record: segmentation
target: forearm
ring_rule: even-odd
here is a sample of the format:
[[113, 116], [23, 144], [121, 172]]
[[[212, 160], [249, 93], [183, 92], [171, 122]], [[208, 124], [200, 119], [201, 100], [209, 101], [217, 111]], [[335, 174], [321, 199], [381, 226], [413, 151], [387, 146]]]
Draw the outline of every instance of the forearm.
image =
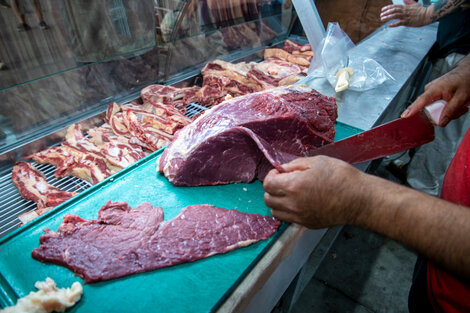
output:
[[443, 267], [459, 275], [470, 278], [470, 223], [470, 208], [463, 207], [382, 179], [364, 174], [363, 186], [364, 190], [368, 190], [358, 202], [362, 206], [357, 209], [359, 213], [353, 224], [370, 229], [403, 243]]
[[468, 76], [470, 76], [470, 54], [469, 54], [466, 56], [461, 60], [460, 60], [455, 69], [455, 70], [463, 73], [467, 75]]
[[469, 4], [470, 0], [441, 0], [429, 6], [425, 7], [412, 0], [404, 0], [405, 5], [388, 5], [382, 8], [380, 17], [382, 22], [386, 22], [392, 20], [397, 20], [390, 24], [389, 27], [405, 26], [416, 27], [427, 25], [440, 20], [442, 18], [453, 13], [466, 9]]
[[466, 0], [440, 0], [428, 7], [429, 18], [431, 22], [435, 22], [448, 15], [456, 12], [466, 8], [462, 8], [462, 5], [468, 5], [470, 1]]

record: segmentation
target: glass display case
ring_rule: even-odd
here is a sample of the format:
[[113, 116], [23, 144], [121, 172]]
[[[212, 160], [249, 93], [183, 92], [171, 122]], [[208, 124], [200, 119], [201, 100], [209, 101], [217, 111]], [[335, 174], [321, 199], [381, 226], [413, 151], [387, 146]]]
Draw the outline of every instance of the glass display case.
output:
[[[0, 240], [14, 242], [20, 233], [32, 234], [29, 242], [36, 245], [40, 230], [49, 221], [59, 224], [67, 204], [50, 211], [29, 224], [36, 225], [33, 233], [27, 225], [20, 227], [19, 215], [39, 209], [35, 202], [23, 199], [12, 181], [12, 170], [15, 162], [23, 160], [25, 156], [62, 144], [68, 126], [76, 123], [86, 130], [104, 124], [107, 106], [112, 102], [140, 104], [140, 91], [148, 85], [157, 84], [185, 87], [202, 84], [201, 69], [210, 61], [219, 59], [235, 63], [242, 61], [262, 61], [264, 48], [279, 47], [288, 39], [304, 44], [308, 42], [291, 0], [165, 0], [143, 1], [108, 0], [18, 1], [18, 8], [12, 8], [13, 1], [0, 9]], [[367, 129], [395, 113], [391, 104], [404, 103], [416, 88], [408, 82], [419, 78], [421, 62], [430, 47], [422, 44], [435, 37], [435, 29], [414, 30], [381, 28], [375, 35], [358, 45], [360, 53], [376, 56], [395, 78], [380, 88], [363, 93], [352, 92], [338, 97], [340, 122], [358, 129]], [[308, 231], [295, 225], [289, 225], [266, 257], [259, 254], [259, 262], [246, 279], [237, 281], [241, 286], [226, 289], [227, 295], [233, 292], [219, 312], [272, 310], [291, 282], [295, 281], [303, 264], [322, 237], [325, 230]], [[38, 164], [31, 162], [44, 176], [48, 183], [64, 191], [74, 193], [72, 202], [78, 203], [86, 197], [93, 200], [105, 188], [151, 159], [149, 176], [155, 176], [155, 153], [95, 185], [74, 176], [55, 177], [56, 167], [50, 164]], [[327, 80], [307, 77], [303, 83], [327, 95], [335, 93]], [[314, 16], [308, 15], [317, 24], [330, 21], [323, 10]], [[251, 206], [253, 194], [251, 188], [237, 188]], [[133, 305], [135, 301], [156, 307], [152, 302], [145, 303], [138, 297], [127, 297], [125, 303]], [[141, 184], [129, 184], [121, 180], [123, 185], [144, 194]], [[0, 289], [11, 291], [11, 300], [19, 295], [4, 281]], [[24, 267], [13, 263], [21, 274], [17, 277], [31, 279], [30, 275], [24, 275]], [[87, 284], [87, 302], [95, 293], [88, 293], [93, 287]], [[148, 299], [154, 299], [154, 292], [139, 283], [134, 283], [153, 293]], [[21, 259], [31, 261], [29, 254], [21, 254]], [[216, 299], [217, 309], [225, 298]], [[134, 193], [130, 192], [125, 196], [132, 200]], [[320, 1], [309, 1], [315, 8]], [[196, 113], [188, 109], [186, 117]], [[9, 258], [15, 259], [16, 255], [10, 251]], [[349, 15], [345, 14], [347, 21], [353, 23]], [[368, 15], [360, 13], [359, 20]], [[255, 196], [261, 204], [263, 197]], [[363, 11], [369, 6], [366, 0]], [[100, 304], [104, 297], [97, 297]]]
[[[143, 1], [106, 0], [90, 1], [55, 0], [44, 2], [20, 2], [15, 16], [13, 8], [2, 8], [0, 12], [2, 24], [0, 31], [0, 61], [6, 65], [0, 72], [0, 155], [34, 140], [52, 133], [72, 123], [103, 112], [109, 102], [137, 98], [142, 88], [152, 83], [174, 84], [197, 74], [205, 63], [216, 58], [231, 61], [260, 51], [264, 47], [284, 40], [289, 34], [295, 15], [291, 1], [244, 0], [233, 1], [205, 0], [165, 0]], [[21, 24], [22, 18], [27, 27]], [[43, 26], [38, 23], [42, 18]]]
[[[282, 44], [290, 35], [297, 17], [291, 1], [243, 0], [234, 1], [198, 0], [170, 0], [138, 1], [108, 0], [88, 1], [55, 0], [46, 2], [11, 2], [19, 6], [0, 9], [0, 61], [6, 65], [0, 72], [0, 192], [0, 238], [19, 226], [18, 215], [36, 210], [36, 203], [23, 199], [12, 182], [12, 170], [15, 163], [35, 153], [63, 143], [68, 126], [78, 123], [87, 136], [88, 129], [105, 124], [105, 111], [110, 103], [139, 102], [141, 90], [152, 83], [180, 87], [202, 85], [201, 69], [210, 61], [217, 59], [231, 62], [262, 61], [264, 48]], [[32, 162], [50, 184], [68, 192], [80, 192], [92, 186], [88, 181], [72, 176], [57, 177], [55, 165]], [[188, 118], [205, 108], [193, 103], [185, 111]], [[306, 43], [306, 38], [294, 36], [294, 40]]]

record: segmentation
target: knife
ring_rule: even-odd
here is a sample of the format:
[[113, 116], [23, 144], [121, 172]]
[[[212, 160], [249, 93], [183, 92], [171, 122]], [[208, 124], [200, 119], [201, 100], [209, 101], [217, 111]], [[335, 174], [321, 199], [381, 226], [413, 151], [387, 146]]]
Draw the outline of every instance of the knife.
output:
[[325, 155], [343, 160], [351, 164], [359, 163], [372, 160], [404, 151], [424, 144], [434, 140], [434, 126], [438, 123], [440, 115], [446, 103], [443, 99], [434, 102], [416, 114], [408, 118], [400, 118], [350, 137], [321, 147], [308, 152], [308, 156]]

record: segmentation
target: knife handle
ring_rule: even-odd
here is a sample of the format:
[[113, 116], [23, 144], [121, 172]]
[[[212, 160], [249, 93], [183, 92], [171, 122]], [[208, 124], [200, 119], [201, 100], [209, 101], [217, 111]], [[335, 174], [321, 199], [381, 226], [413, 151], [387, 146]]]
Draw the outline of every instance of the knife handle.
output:
[[437, 100], [424, 108], [425, 112], [435, 125], [438, 125], [442, 111], [445, 106], [448, 102], [444, 100]]

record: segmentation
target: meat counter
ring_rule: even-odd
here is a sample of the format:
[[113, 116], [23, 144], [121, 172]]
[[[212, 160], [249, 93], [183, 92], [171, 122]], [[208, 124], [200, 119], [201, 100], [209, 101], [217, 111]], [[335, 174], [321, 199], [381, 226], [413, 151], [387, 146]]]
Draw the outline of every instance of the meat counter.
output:
[[[52, 35], [68, 44], [68, 59], [64, 58], [52, 69], [44, 66], [38, 71], [17, 70], [15, 79], [27, 71], [26, 81], [7, 81], [2, 92], [2, 102], [7, 105], [2, 122], [2, 174], [5, 179], [4, 185], [8, 185], [12, 162], [46, 147], [56, 145], [64, 139], [65, 126], [75, 122], [88, 127], [102, 123], [104, 106], [113, 100], [123, 103], [136, 99], [142, 87], [155, 82], [184, 87], [198, 84], [200, 68], [209, 60], [219, 58], [234, 62], [260, 60], [260, 53], [265, 47], [282, 43], [290, 32], [292, 12], [277, 4], [269, 5], [261, 1], [254, 7], [250, 1], [245, 8], [249, 17], [239, 16], [227, 24], [217, 13], [217, 8], [204, 6], [204, 2], [160, 1], [155, 8], [155, 22], [149, 15], [144, 18], [131, 14], [146, 8], [132, 8], [128, 5], [116, 2], [112, 8], [99, 7], [96, 11], [110, 12], [108, 25], [125, 44], [117, 48], [111, 46], [97, 52], [90, 50], [94, 45], [85, 41], [80, 44], [64, 37], [78, 38], [85, 31], [79, 27], [73, 28], [83, 15], [83, 7], [62, 3], [53, 3], [44, 8], [56, 25], [65, 27]], [[399, 30], [381, 29], [360, 45], [368, 55], [375, 56], [396, 80], [368, 93], [348, 93], [342, 98], [338, 98], [340, 122], [365, 130], [393, 116], [404, 99], [408, 99], [414, 86], [410, 83], [422, 74], [421, 62], [434, 38], [435, 29], [428, 27], [418, 30], [403, 29]], [[258, 311], [262, 308], [269, 312], [300, 270], [310, 253], [319, 242], [325, 231], [308, 231], [296, 225], [289, 225], [268, 248], [254, 267], [220, 306], [219, 311]], [[17, 227], [16, 215], [31, 208], [31, 204], [25, 203], [18, 209], [21, 200], [7, 198], [4, 192], [2, 202], [8, 205], [2, 214], [8, 214], [2, 219], [3, 235]], [[302, 82], [328, 95], [335, 95], [330, 86], [324, 81], [307, 77]], [[89, 183], [74, 178], [57, 183], [62, 187], [68, 185], [75, 191], [80, 192], [90, 187]], [[53, 182], [53, 167], [43, 169]], [[194, 103], [192, 115], [203, 109]], [[359, 100], [363, 102], [363, 107], [350, 107]], [[421, 46], [409, 45], [416, 40], [424, 42]], [[403, 51], [403, 47], [414, 47], [414, 51]], [[304, 39], [290, 36], [293, 41], [304, 41]], [[130, 40], [129, 33], [141, 35]], [[60, 8], [60, 13], [55, 10], [54, 5]], [[155, 43], [151, 41], [152, 36], [156, 37]], [[104, 16], [97, 13], [98, 20]], [[38, 34], [47, 38], [48, 34]]]
[[[357, 53], [371, 57], [384, 66], [394, 79], [387, 82], [377, 88], [362, 92], [349, 91], [336, 97], [338, 108], [338, 121], [361, 129], [366, 130], [397, 118], [411, 102], [423, 89], [432, 68], [427, 55], [435, 41], [437, 30], [437, 24], [417, 28], [389, 28], [385, 24], [357, 45]], [[313, 276], [320, 262], [342, 227], [318, 230], [309, 230], [299, 225], [290, 225], [273, 246], [234, 291], [221, 307], [219, 312], [270, 312], [282, 297], [282, 310], [289, 312], [305, 286]], [[320, 91], [326, 95], [335, 96], [334, 87], [324, 78], [307, 77], [298, 82]], [[374, 162], [365, 162], [355, 166], [364, 171], [375, 166]]]

